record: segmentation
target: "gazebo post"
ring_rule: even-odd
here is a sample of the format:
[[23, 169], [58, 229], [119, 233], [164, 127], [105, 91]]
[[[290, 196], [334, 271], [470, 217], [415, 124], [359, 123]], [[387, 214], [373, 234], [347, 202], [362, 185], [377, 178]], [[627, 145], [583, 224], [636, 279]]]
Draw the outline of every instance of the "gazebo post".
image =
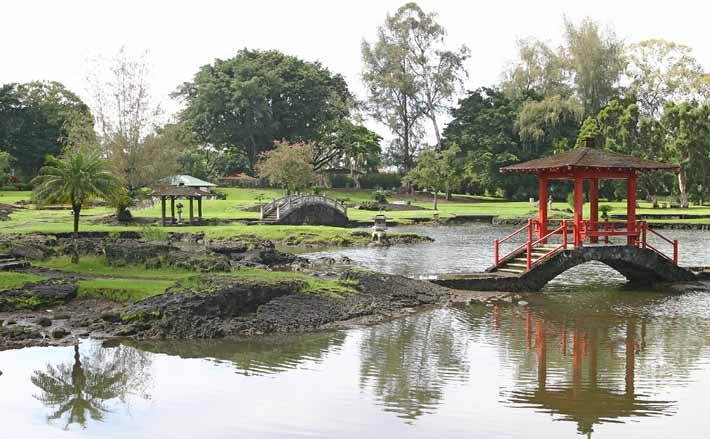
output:
[[582, 247], [582, 238], [583, 211], [584, 179], [582, 174], [577, 173], [574, 177], [574, 247]]
[[[599, 178], [593, 177], [590, 180], [589, 199], [590, 197], [590, 214], [591, 230], [595, 233], [598, 229], [598, 198]], [[598, 243], [598, 236], [593, 236], [590, 238], [590, 242], [594, 243]]]
[[202, 220], [202, 196], [200, 196], [197, 198], [198, 210], [198, 220], [201, 224]]
[[161, 197], [161, 207], [162, 225], [165, 226], [166, 226], [166, 197], [167, 196], [163, 195]]
[[[636, 201], [637, 177], [635, 173], [628, 176], [627, 185], [627, 231], [633, 234], [636, 230]], [[636, 237], [632, 236], [628, 236], [627, 241], [628, 245], [634, 245], [637, 241]]]
[[547, 235], [548, 215], [548, 180], [547, 176], [541, 173], [539, 176], [539, 209], [538, 240]]
[[175, 196], [170, 196], [171, 204], [171, 224], [175, 224], [176, 223], [175, 214]]
[[190, 196], [189, 198], [188, 196], [189, 202], [189, 220], [190, 224], [193, 224], [194, 219], [193, 208], [193, 198], [195, 197]]

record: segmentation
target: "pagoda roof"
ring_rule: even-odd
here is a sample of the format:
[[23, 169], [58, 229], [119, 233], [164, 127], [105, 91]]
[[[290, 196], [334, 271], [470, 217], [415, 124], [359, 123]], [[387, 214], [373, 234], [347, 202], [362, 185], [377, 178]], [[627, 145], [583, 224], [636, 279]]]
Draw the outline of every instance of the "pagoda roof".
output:
[[160, 196], [179, 197], [208, 197], [212, 195], [208, 192], [206, 192], [196, 188], [188, 186], [163, 186], [165, 187], [156, 188], [150, 196], [156, 197]]
[[580, 147], [572, 150], [533, 160], [503, 167], [500, 172], [564, 172], [577, 169], [586, 170], [595, 170], [641, 172], [649, 172], [661, 170], [679, 172], [680, 166], [648, 160], [607, 150], [587, 147]]
[[166, 177], [157, 182], [161, 185], [177, 186], [196, 187], [215, 187], [216, 185], [210, 182], [205, 181], [189, 175], [175, 175], [173, 176]]

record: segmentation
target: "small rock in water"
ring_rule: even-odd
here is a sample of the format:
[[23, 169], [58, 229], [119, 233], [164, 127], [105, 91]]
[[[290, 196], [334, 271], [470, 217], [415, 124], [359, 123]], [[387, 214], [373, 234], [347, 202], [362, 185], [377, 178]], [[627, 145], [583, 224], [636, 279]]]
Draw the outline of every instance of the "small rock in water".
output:
[[39, 317], [41, 318], [37, 318], [34, 322], [36, 324], [43, 327], [47, 327], [52, 325], [52, 320], [46, 317]]
[[9, 326], [17, 324], [15, 320], [9, 320], [5, 322], [5, 326]]
[[55, 328], [51, 333], [52, 338], [56, 339], [60, 339], [65, 337], [68, 333], [64, 328]]
[[516, 301], [518, 301], [522, 299], [522, 296], [519, 294], [517, 294], [513, 296]]
[[528, 304], [528, 302], [523, 300], [520, 300], [518, 303], [519, 306], [527, 306]]

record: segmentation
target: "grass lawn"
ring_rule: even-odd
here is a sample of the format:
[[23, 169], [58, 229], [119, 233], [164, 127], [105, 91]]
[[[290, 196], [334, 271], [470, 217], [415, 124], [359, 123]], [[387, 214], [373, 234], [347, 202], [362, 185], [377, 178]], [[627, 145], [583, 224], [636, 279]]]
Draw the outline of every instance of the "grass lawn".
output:
[[143, 280], [116, 278], [100, 279], [80, 280], [78, 283], [78, 297], [82, 297], [101, 298], [114, 301], [123, 302], [134, 302], [145, 299], [149, 297], [163, 293], [166, 289], [174, 285], [176, 281], [168, 280]]
[[19, 287], [27, 283], [32, 282], [37, 282], [46, 279], [46, 277], [32, 274], [12, 272], [0, 272], [0, 290], [5, 290], [14, 288]]
[[[174, 268], [148, 269], [142, 266], [137, 265], [117, 267], [109, 266], [106, 261], [105, 257], [93, 256], [82, 256], [78, 264], [72, 264], [69, 256], [49, 259], [45, 261], [33, 261], [33, 265], [67, 272], [76, 273], [92, 276], [107, 276], [119, 278], [154, 279], [161, 280], [175, 280], [188, 277], [196, 273], [186, 270], [182, 270]], [[134, 283], [144, 282], [142, 280], [138, 281], [134, 279]]]
[[[385, 211], [388, 218], [404, 223], [419, 219], [431, 219], [436, 212], [442, 219], [463, 215], [495, 215], [502, 218], [525, 217], [535, 217], [537, 212], [528, 202], [511, 202], [489, 197], [458, 195], [450, 202], [440, 198], [438, 211], [432, 210], [434, 202], [420, 196], [413, 198], [404, 195], [394, 194], [389, 196], [389, 202], [409, 203], [427, 210]], [[208, 238], [228, 238], [248, 236], [282, 242], [289, 241], [294, 245], [352, 243], [366, 242], [365, 238], [352, 235], [353, 229], [319, 226], [291, 226], [247, 225], [236, 222], [218, 226], [200, 226], [169, 229], [184, 232], [204, 232]], [[237, 220], [257, 219], [260, 212], [244, 210], [258, 205], [259, 200], [266, 202], [284, 195], [282, 190], [269, 189], [221, 188], [227, 195], [227, 200], [206, 200], [203, 205], [204, 217]], [[9, 220], [0, 222], [0, 233], [56, 232], [68, 232], [72, 230], [72, 219], [69, 210], [39, 210], [29, 206], [11, 213]], [[94, 207], [83, 210], [80, 230], [85, 231], [141, 231], [140, 226], [120, 226], [97, 224], [91, 221], [112, 212], [108, 207]], [[372, 199], [373, 190], [332, 189], [324, 192], [329, 196], [345, 201], [348, 205], [353, 206]], [[683, 214], [710, 215], [710, 206], [699, 207], [693, 206], [688, 209], [652, 209], [650, 203], [641, 202], [637, 214]], [[2, 191], [0, 195], [0, 203], [12, 203], [30, 198], [30, 192], [14, 192]], [[351, 219], [368, 222], [379, 212], [351, 208], [348, 212]], [[159, 218], [160, 214], [160, 205], [132, 211], [135, 217]], [[612, 206], [611, 215], [626, 213], [626, 202], [601, 202], [601, 206], [607, 204]], [[569, 215], [562, 212], [570, 208], [565, 202], [554, 202], [552, 208], [560, 211], [551, 213], [551, 218]], [[710, 221], [703, 219], [671, 220], [666, 222], [695, 223], [706, 223]], [[588, 202], [585, 206], [585, 215], [588, 215]]]

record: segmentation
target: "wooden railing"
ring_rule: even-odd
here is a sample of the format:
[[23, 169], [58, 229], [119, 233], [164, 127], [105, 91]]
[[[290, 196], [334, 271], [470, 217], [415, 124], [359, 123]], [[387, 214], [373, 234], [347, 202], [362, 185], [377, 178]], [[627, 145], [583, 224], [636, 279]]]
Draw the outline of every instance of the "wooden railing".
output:
[[[609, 244], [609, 237], [617, 236], [631, 238], [627, 241], [632, 245], [653, 251], [677, 265], [678, 261], [678, 241], [670, 239], [649, 227], [647, 221], [635, 221], [629, 226], [629, 222], [611, 222], [607, 221], [595, 222], [583, 220], [578, 226], [567, 220], [560, 220], [560, 225], [543, 236], [539, 236], [541, 228], [538, 220], [530, 219], [526, 224], [503, 238], [494, 240], [494, 266], [499, 266], [509, 260], [524, 253], [526, 258], [526, 267], [528, 271], [534, 266], [551, 255], [568, 247], [570, 243], [568, 234], [572, 234], [572, 243], [579, 242], [580, 247], [586, 238], [595, 241], [602, 237], [605, 244]], [[648, 242], [647, 236], [649, 232], [672, 246], [672, 257], [666, 254]], [[505, 243], [526, 231], [526, 241], [501, 256], [501, 246]], [[534, 252], [541, 253], [540, 246], [547, 244], [557, 235], [561, 235], [561, 242], [551, 249], [548, 245], [539, 257], [533, 258]], [[533, 239], [534, 235], [538, 235], [538, 239]], [[578, 240], [573, 238], [578, 236]], [[547, 223], [556, 221], [552, 220]]]
[[261, 207], [260, 211], [261, 219], [275, 212], [277, 221], [295, 209], [308, 205], [318, 204], [330, 206], [347, 216], [347, 206], [343, 203], [335, 199], [322, 195], [311, 194], [309, 195], [300, 194], [296, 195], [292, 195], [273, 200], [272, 202]]

